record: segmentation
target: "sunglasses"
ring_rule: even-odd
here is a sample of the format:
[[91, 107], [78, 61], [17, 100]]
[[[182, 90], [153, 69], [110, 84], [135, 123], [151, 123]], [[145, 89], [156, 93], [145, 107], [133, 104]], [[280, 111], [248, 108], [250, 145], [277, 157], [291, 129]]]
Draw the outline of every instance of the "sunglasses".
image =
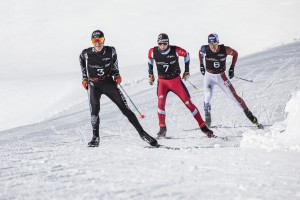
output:
[[92, 43], [103, 43], [105, 39], [103, 38], [105, 37], [101, 37], [99, 38], [94, 38], [90, 39], [92, 40]]
[[167, 43], [158, 43], [159, 46], [163, 46], [161, 45], [167, 46], [169, 44]]

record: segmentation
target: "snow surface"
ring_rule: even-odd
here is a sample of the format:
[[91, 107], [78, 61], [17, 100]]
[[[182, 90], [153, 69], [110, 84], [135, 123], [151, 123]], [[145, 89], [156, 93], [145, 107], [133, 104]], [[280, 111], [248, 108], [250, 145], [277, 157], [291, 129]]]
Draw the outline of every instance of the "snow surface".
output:
[[[0, 79], [0, 199], [181, 199], [219, 199], [223, 200], [300, 199], [300, 135], [299, 131], [300, 95], [300, 44], [297, 40], [300, 35], [298, 23], [300, 3], [295, 0], [254, 0], [250, 2], [242, 2], [231, 0], [202, 2], [194, 0], [187, 3], [168, 0], [164, 1], [92, 1], [88, 3], [76, 1], [31, 1], [19, 1], [1, 2], [0, 10], [1, 42], [1, 54], [5, 56], [0, 67], [2, 75]], [[104, 96], [101, 100], [101, 144], [99, 148], [86, 148], [91, 136], [91, 128], [86, 91], [82, 87], [78, 56], [81, 50], [89, 46], [89, 35], [96, 27], [105, 31], [107, 44], [116, 46], [119, 59], [124, 88], [146, 118], [139, 120], [145, 130], [154, 136], [158, 130], [156, 87], [148, 85], [146, 57], [148, 49], [155, 44], [156, 37], [161, 32], [169, 33], [172, 43], [186, 48], [191, 54], [191, 82], [202, 88], [203, 77], [199, 72], [197, 54], [199, 46], [206, 43], [206, 35], [211, 32], [219, 33], [221, 41], [239, 51], [240, 55], [235, 72], [236, 76], [254, 80], [253, 84], [234, 78], [230, 81], [252, 111], [265, 126], [265, 130], [258, 130], [250, 123], [241, 110], [216, 86], [212, 102], [212, 117], [215, 135], [229, 137], [227, 141], [220, 139], [209, 139], [203, 136], [191, 114], [177, 97], [171, 92], [168, 96], [166, 109], [167, 113], [168, 139], [159, 140], [160, 144], [181, 149], [179, 150], [149, 149], [117, 107]], [[203, 114], [203, 90], [197, 91], [187, 83], [193, 101]], [[213, 11], [221, 14], [222, 18], [212, 15]], [[167, 18], [169, 23], [161, 23]], [[164, 12], [167, 7], [171, 12]], [[138, 114], [128, 101], [134, 112]]]
[[265, 149], [269, 151], [276, 149], [282, 149], [282, 150], [286, 149], [300, 151], [300, 130], [299, 132], [300, 124], [299, 126], [300, 118], [300, 91], [293, 95], [292, 99], [287, 103], [285, 110], [287, 113], [287, 118], [283, 121], [277, 122], [271, 126], [270, 131], [248, 131], [243, 133], [243, 139], [241, 143], [241, 147], [256, 148], [260, 148]]

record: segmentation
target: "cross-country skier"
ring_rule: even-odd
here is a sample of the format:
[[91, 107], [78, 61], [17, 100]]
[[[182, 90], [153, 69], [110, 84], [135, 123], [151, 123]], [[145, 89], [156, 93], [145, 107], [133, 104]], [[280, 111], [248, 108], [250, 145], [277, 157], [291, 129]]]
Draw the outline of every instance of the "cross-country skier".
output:
[[126, 100], [119, 88], [117, 86], [121, 83], [122, 79], [120, 73], [119, 74], [117, 55], [115, 48], [111, 46], [104, 46], [105, 37], [103, 31], [97, 30], [92, 33], [91, 39], [94, 46], [83, 50], [79, 57], [80, 61], [81, 68], [82, 74], [82, 84], [85, 89], [88, 90], [88, 94], [90, 106], [91, 116], [91, 122], [93, 130], [93, 135], [92, 139], [88, 144], [88, 146], [93, 147], [97, 147], [99, 144], [99, 125], [100, 121], [99, 117], [100, 105], [100, 99], [102, 94], [108, 96], [118, 107], [122, 112], [128, 119], [138, 132], [141, 138], [146, 141], [152, 146], [157, 146], [157, 141], [152, 137], [145, 132], [134, 113], [130, 109], [127, 104]]
[[157, 66], [158, 78], [157, 85], [158, 107], [158, 113], [159, 123], [160, 129], [158, 133], [157, 132], [158, 137], [165, 137], [167, 129], [165, 120], [166, 116], [165, 105], [168, 92], [171, 91], [177, 95], [191, 112], [194, 117], [198, 123], [203, 133], [209, 137], [214, 137], [213, 132], [209, 129], [207, 127], [205, 123], [202, 119], [199, 111], [195, 105], [192, 102], [188, 91], [180, 77], [181, 72], [178, 60], [179, 56], [184, 57], [185, 69], [182, 77], [185, 81], [190, 77], [189, 70], [189, 53], [185, 50], [177, 46], [169, 45], [169, 38], [167, 34], [161, 33], [158, 37], [157, 41], [158, 45], [150, 49], [148, 53], [148, 62], [149, 82], [153, 86], [155, 79], [153, 71], [154, 60]]
[[[259, 128], [262, 128], [257, 119], [252, 113], [249, 109], [244, 101], [236, 92], [233, 86], [227, 77], [225, 73], [226, 67], [226, 58], [228, 55], [233, 56], [232, 63], [229, 69], [228, 74], [230, 79], [234, 77], [234, 70], [238, 55], [237, 51], [227, 46], [219, 45], [219, 39], [217, 34], [213, 33], [208, 36], [208, 45], [203, 45], [199, 52], [200, 66], [200, 70], [204, 78], [204, 95], [205, 99], [204, 103], [205, 119], [206, 124], [209, 126], [211, 125], [211, 102], [213, 91], [214, 85], [218, 85], [231, 99], [237, 103], [240, 108], [242, 108], [248, 119]], [[205, 65], [204, 67], [203, 60], [205, 57]]]

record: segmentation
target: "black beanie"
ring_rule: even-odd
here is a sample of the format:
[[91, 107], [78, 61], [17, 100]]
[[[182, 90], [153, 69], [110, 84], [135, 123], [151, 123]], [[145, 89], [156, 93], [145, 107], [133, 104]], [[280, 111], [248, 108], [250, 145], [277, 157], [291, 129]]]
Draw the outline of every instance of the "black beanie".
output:
[[169, 43], [169, 38], [167, 34], [163, 33], [159, 34], [157, 41], [157, 43]]
[[91, 38], [99, 38], [104, 37], [104, 33], [103, 32], [99, 30], [95, 30], [92, 34]]

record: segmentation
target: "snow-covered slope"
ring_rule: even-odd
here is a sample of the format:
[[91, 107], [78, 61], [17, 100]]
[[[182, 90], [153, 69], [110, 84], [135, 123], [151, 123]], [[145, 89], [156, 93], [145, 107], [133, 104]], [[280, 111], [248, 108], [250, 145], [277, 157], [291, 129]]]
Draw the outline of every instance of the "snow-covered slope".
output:
[[[266, 126], [265, 130], [256, 130], [246, 118], [241, 110], [216, 87], [212, 104], [212, 116], [215, 134], [221, 136], [228, 136], [229, 140], [210, 139], [203, 137], [191, 114], [174, 94], [169, 94], [167, 101], [167, 122], [169, 139], [159, 140], [159, 143], [169, 146], [182, 148], [178, 150], [154, 149], [144, 148], [147, 144], [141, 140], [133, 128], [115, 105], [103, 97], [101, 107], [101, 144], [99, 148], [87, 148], [87, 143], [91, 137], [91, 129], [87, 99], [52, 119], [41, 123], [0, 132], [0, 156], [1, 160], [0, 179], [0, 199], [168, 199], [244, 199], [300, 199], [300, 177], [299, 136], [294, 131], [299, 131], [299, 124], [293, 125], [291, 130], [285, 127], [295, 119], [286, 118], [285, 107], [292, 94], [299, 91], [300, 83], [300, 42], [293, 43], [242, 58], [238, 61], [235, 74], [240, 77], [255, 80], [251, 83], [232, 78], [235, 88], [261, 122]], [[146, 118], [140, 120], [145, 130], [154, 136], [158, 128], [156, 108], [157, 103], [155, 86], [149, 86], [146, 79], [125, 85], [124, 88]], [[258, 142], [267, 140], [274, 131], [274, 123], [281, 123], [279, 132], [283, 138], [293, 137], [294, 142], [293, 147], [283, 144], [279, 148]], [[202, 112], [203, 90], [197, 91], [186, 83], [194, 102]], [[203, 76], [198, 72], [192, 74], [190, 81], [202, 88]], [[291, 102], [290, 104], [299, 111], [299, 104]], [[248, 137], [251, 132], [258, 137], [252, 139]], [[196, 60], [191, 61], [192, 66], [196, 65]], [[295, 96], [296, 102], [299, 102], [299, 95]], [[76, 92], [85, 93], [84, 88]], [[287, 108], [288, 113], [295, 109]], [[275, 138], [276, 142], [280, 142], [280, 138]], [[251, 141], [255, 141], [251, 149]]]
[[[299, 41], [300, 34], [299, 17], [300, 0], [253, 0], [248, 2], [236, 0], [210, 1], [142, 0], [79, 1], [67, 0], [61, 1], [15, 0], [0, 2], [0, 50], [1, 58], [0, 95], [0, 199], [147, 199], [287, 199], [300, 199], [299, 114]], [[212, 116], [215, 134], [229, 137], [228, 141], [207, 139], [203, 137], [190, 113], [175, 95], [169, 94], [167, 104], [168, 139], [158, 142], [181, 150], [152, 149], [144, 148], [147, 144], [139, 138], [134, 129], [115, 106], [104, 96], [101, 102], [101, 146], [95, 149], [87, 149], [87, 143], [91, 137], [91, 129], [86, 91], [82, 89], [78, 57], [83, 48], [90, 46], [90, 33], [96, 29], [104, 30], [107, 45], [116, 46], [124, 87], [146, 118], [140, 122], [153, 137], [158, 130], [156, 88], [147, 83], [147, 52], [156, 42], [157, 35], [163, 31], [169, 34], [171, 43], [185, 48], [191, 55], [191, 81], [202, 88], [203, 77], [199, 72], [198, 52], [200, 45], [206, 44], [208, 33], [215, 32], [219, 34], [221, 42], [238, 50], [240, 57], [235, 74], [241, 77], [255, 80], [253, 84], [232, 78], [232, 83], [254, 113], [266, 127], [263, 131], [255, 130], [238, 107], [217, 88], [213, 98]], [[202, 113], [203, 90], [197, 91], [187, 84], [193, 100]]]

